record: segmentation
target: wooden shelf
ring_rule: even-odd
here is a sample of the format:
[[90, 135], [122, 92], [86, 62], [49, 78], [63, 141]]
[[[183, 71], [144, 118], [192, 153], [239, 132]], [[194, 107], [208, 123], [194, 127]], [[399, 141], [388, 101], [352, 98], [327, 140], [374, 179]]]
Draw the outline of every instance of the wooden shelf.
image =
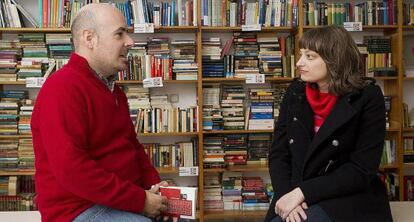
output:
[[402, 79], [409, 81], [413, 81], [414, 79], [414, 77], [405, 77]]
[[[184, 83], [188, 84], [192, 84], [197, 83], [197, 80], [163, 80], [163, 83], [180, 84]], [[142, 84], [143, 81], [137, 80], [124, 80], [120, 81], [116, 81], [117, 84]]]
[[171, 133], [137, 133], [138, 137], [149, 136], [194, 136], [198, 135], [198, 132], [173, 132]]
[[19, 139], [28, 138], [32, 138], [32, 135], [30, 134], [28, 135], [0, 135], [0, 139]]
[[203, 134], [240, 134], [257, 133], [272, 133], [275, 131], [273, 130], [219, 130], [215, 131], [204, 131]]
[[[244, 82], [245, 80], [245, 78], [203, 78], [202, 81], [205, 82]], [[266, 82], [289, 82], [293, 81], [293, 78], [285, 77], [266, 77]]]
[[237, 165], [229, 166], [226, 168], [208, 169], [204, 169], [204, 172], [207, 173], [217, 173], [227, 171], [247, 172], [256, 172], [254, 171], [267, 172], [268, 170], [268, 165], [266, 164], [261, 165], [259, 164], [250, 164], [248, 165]]
[[20, 33], [28, 32], [37, 33], [42, 33], [46, 32], [53, 33], [70, 33], [72, 29], [68, 28], [0, 28], [0, 32]]
[[383, 80], [381, 81], [388, 80], [398, 80], [398, 77], [394, 76], [389, 76], [391, 77], [374, 77], [374, 79], [379, 80]]
[[414, 163], [404, 163], [404, 168], [409, 169], [414, 169]]
[[[380, 30], [384, 31], [397, 30], [398, 28], [398, 26], [396, 25], [363, 25], [363, 31], [365, 31], [370, 30], [368, 31]], [[323, 27], [321, 26], [304, 26], [303, 29], [306, 30], [314, 28]]]
[[[70, 33], [72, 29], [68, 28], [0, 28], [0, 32], [21, 33], [27, 32], [38, 33]], [[166, 27], [160, 26], [162, 27], [155, 27], [154, 30], [155, 33], [172, 32], [195, 32], [198, 30], [198, 26], [174, 26]], [[129, 29], [128, 27], [128, 32], [133, 33], [133, 29], [131, 26]]]
[[397, 169], [400, 167], [396, 164], [383, 164], [385, 165], [380, 165], [379, 169], [381, 170], [390, 169]]
[[404, 127], [403, 132], [414, 132], [414, 128], [405, 128]]
[[179, 173], [179, 169], [177, 168], [157, 168], [158, 173], [161, 174], [177, 174]]
[[[204, 26], [200, 29], [204, 32], [240, 32], [242, 31], [242, 27], [222, 27], [224, 26], [216, 27]], [[255, 31], [258, 32], [276, 32], [274, 31], [283, 32], [293, 32], [297, 30], [295, 28], [287, 27], [263, 27], [262, 26], [261, 31]]]
[[255, 210], [247, 211], [237, 210], [229, 211], [231, 210], [226, 210], [224, 211], [205, 211], [204, 214], [204, 218], [207, 219], [221, 219], [232, 218], [251, 217], [260, 217], [264, 218], [267, 212], [267, 210]]
[[0, 81], [0, 85], [26, 85], [26, 81]]
[[414, 31], [414, 26], [412, 25], [403, 25], [404, 32], [405, 31]]
[[17, 176], [34, 175], [35, 173], [35, 171], [33, 170], [17, 171], [7, 171], [1, 170], [0, 172], [0, 176]]

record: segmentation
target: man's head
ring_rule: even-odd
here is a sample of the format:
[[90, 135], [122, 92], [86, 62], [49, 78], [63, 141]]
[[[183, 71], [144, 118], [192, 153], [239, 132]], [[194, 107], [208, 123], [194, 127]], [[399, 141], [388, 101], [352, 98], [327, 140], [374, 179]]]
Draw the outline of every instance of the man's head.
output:
[[83, 7], [76, 16], [72, 24], [71, 32], [76, 53], [86, 58], [91, 67], [102, 75], [107, 77], [114, 74], [118, 71], [127, 69], [127, 53], [129, 48], [133, 45], [133, 40], [127, 35], [127, 26], [124, 17], [119, 10], [112, 6], [107, 4], [90, 4]]

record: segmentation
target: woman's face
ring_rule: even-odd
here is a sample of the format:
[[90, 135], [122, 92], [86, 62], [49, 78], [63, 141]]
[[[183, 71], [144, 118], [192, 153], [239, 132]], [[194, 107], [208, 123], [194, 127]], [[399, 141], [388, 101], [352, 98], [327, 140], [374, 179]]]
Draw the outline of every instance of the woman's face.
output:
[[328, 80], [328, 76], [326, 64], [322, 58], [317, 52], [307, 49], [300, 49], [300, 58], [296, 65], [300, 74], [301, 79], [306, 82], [317, 83], [320, 89], [327, 87]]

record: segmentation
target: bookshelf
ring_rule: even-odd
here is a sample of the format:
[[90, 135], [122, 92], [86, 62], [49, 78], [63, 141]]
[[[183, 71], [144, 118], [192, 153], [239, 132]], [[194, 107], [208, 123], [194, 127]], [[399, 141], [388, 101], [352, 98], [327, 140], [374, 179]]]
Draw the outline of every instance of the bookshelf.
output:
[[[198, 132], [157, 133], [138, 133], [138, 139], [148, 141], [155, 140], [159, 138], [173, 139], [177, 137], [182, 138], [196, 138], [198, 145], [197, 149], [199, 174], [196, 180], [199, 190], [198, 217], [200, 221], [207, 220], [216, 220], [228, 218], [263, 218], [267, 211], [262, 210], [250, 211], [234, 210], [227, 210], [220, 212], [205, 210], [204, 205], [204, 185], [206, 175], [227, 172], [261, 173], [266, 174], [268, 170], [267, 165], [253, 165], [231, 166], [221, 169], [205, 169], [203, 165], [203, 144], [206, 138], [218, 135], [222, 136], [238, 134], [271, 134], [274, 130], [216, 130], [204, 131], [202, 118], [203, 114], [203, 84], [231, 84], [246, 85], [244, 78], [204, 78], [202, 72], [202, 41], [203, 37], [220, 36], [227, 38], [236, 32], [243, 32], [242, 27], [216, 26], [203, 26], [202, 21], [202, 9], [198, 6], [197, 11], [198, 18], [196, 26], [165, 26], [155, 27], [153, 35], [161, 34], [168, 35], [193, 35], [196, 44], [197, 80], [164, 80], [165, 85], [176, 87], [178, 91], [191, 87], [192, 93], [196, 95], [196, 104], [198, 108]], [[391, 50], [393, 55], [392, 63], [397, 68], [398, 74], [394, 77], [378, 77], [374, 78], [382, 85], [385, 95], [392, 96], [392, 107], [390, 115], [391, 124], [387, 131], [387, 137], [396, 140], [396, 164], [381, 165], [379, 171], [388, 172], [399, 175], [399, 200], [404, 200], [404, 181], [405, 169], [414, 169], [414, 164], [403, 164], [403, 133], [414, 133], [414, 128], [403, 128], [402, 106], [405, 96], [403, 92], [404, 81], [413, 81], [414, 77], [404, 77], [403, 50], [403, 33], [414, 31], [414, 27], [403, 24], [403, 13], [398, 13], [397, 22], [395, 25], [363, 25], [363, 33], [373, 33], [390, 36], [392, 44]], [[298, 41], [304, 32], [317, 26], [304, 25], [305, 10], [301, 7], [305, 0], [298, 0], [297, 27], [261, 27], [261, 31], [254, 32], [286, 36], [293, 35], [295, 44], [294, 55], [298, 56]], [[21, 33], [70, 33], [70, 28], [0, 28], [0, 35], [15, 35]], [[26, 81], [0, 81], [0, 89], [24, 88]], [[266, 77], [266, 85], [271, 87], [275, 84], [288, 83], [294, 79], [290, 77]], [[35, 171], [27, 171], [21, 172], [0, 170], [0, 176], [14, 176], [33, 175]], [[158, 168], [159, 174], [171, 174], [178, 175], [178, 168]], [[23, 135], [5, 136], [1, 135], [0, 140], [17, 139], [30, 139], [32, 135]], [[120, 85], [142, 85], [142, 81], [132, 80], [116, 81]], [[398, 12], [401, 12], [403, 7], [403, 0], [396, 0]], [[36, 0], [31, 0], [28, 8], [36, 8]], [[128, 32], [133, 33], [134, 31], [131, 27]], [[198, 0], [199, 6], [203, 0]], [[158, 91], [154, 87], [153, 91]]]

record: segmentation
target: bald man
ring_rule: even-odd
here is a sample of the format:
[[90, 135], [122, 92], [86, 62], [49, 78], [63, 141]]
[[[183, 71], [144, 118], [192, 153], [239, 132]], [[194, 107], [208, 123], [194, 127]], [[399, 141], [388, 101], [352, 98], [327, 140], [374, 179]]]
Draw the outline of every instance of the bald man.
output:
[[114, 77], [118, 71], [127, 69], [127, 51], [134, 43], [127, 33], [127, 27], [123, 16], [115, 7], [104, 4], [90, 4], [80, 10], [72, 25], [72, 33], [75, 50], [67, 64], [49, 78], [39, 92], [33, 113], [31, 123], [35, 155], [37, 204], [43, 221], [79, 222], [84, 221], [138, 222], [151, 221], [148, 217], [155, 217], [166, 209], [166, 199], [156, 194], [160, 183], [159, 175], [150, 162], [137, 138], [130, 116], [126, 97], [122, 90], [115, 84]]

